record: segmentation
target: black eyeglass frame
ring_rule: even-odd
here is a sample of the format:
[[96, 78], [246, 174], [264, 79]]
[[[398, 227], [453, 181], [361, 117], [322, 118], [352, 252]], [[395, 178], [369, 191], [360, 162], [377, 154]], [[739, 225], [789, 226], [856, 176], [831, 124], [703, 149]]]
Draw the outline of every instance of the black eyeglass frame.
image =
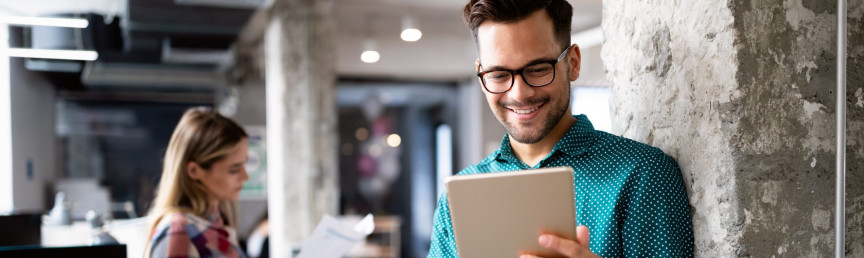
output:
[[[515, 75], [517, 74], [521, 75], [523, 81], [528, 85], [532, 87], [542, 87], [551, 84], [555, 80], [556, 72], [555, 65], [562, 59], [567, 56], [567, 54], [571, 47], [569, 46], [554, 60], [549, 60], [532, 63], [525, 66], [516, 70], [504, 69], [503, 68], [486, 71], [482, 71], [477, 73], [483, 87], [487, 92], [494, 94], [498, 94], [505, 93], [512, 89], [515, 82]], [[548, 82], [544, 84], [540, 85], [534, 85], [528, 81], [522, 73], [529, 67], [540, 64], [545, 64], [543, 63], [551, 64], [553, 68], [553, 74], [552, 79]], [[498, 92], [494, 92], [490, 90], [486, 87], [486, 83], [483, 77], [486, 74], [490, 72], [496, 72], [499, 71], [505, 71], [510, 73], [511, 81], [510, 86], [506, 90]], [[482, 69], [482, 65], [478, 65], [478, 70]]]

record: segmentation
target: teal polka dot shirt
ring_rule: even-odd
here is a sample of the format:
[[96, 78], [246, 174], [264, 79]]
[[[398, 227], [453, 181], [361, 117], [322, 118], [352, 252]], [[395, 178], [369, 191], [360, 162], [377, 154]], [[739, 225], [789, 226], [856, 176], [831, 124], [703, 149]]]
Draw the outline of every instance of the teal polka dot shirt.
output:
[[[508, 136], [504, 137], [499, 149], [480, 162], [461, 171], [456, 175], [464, 175], [560, 166], [570, 166], [574, 169], [575, 205], [578, 224], [588, 226], [590, 233], [590, 250], [603, 257], [693, 257], [693, 235], [688, 201], [681, 173], [676, 162], [657, 148], [601, 131], [596, 131], [585, 115], [577, 115], [577, 121], [546, 157], [533, 167], [529, 167], [516, 157], [512, 151]], [[435, 212], [429, 257], [458, 257], [447, 197], [445, 191], [440, 198]]]

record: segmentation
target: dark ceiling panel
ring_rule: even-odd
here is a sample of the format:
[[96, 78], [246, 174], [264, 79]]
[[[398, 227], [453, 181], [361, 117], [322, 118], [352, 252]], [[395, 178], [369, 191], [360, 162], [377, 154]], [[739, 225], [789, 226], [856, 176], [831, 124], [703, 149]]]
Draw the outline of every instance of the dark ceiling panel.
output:
[[132, 33], [143, 32], [153, 32], [169, 34], [194, 34], [227, 35], [236, 36], [252, 14], [254, 10], [188, 5], [176, 5], [173, 0], [128, 0], [128, 12], [126, 24]]

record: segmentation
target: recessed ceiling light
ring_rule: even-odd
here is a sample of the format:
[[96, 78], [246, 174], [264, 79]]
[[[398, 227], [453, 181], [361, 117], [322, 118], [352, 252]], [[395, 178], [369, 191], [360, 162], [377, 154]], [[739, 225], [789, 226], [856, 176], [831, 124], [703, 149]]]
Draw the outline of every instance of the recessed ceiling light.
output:
[[375, 42], [371, 39], [367, 39], [365, 43], [364, 42], [363, 52], [362, 52], [360, 57], [362, 62], [367, 63], [375, 63], [379, 61], [381, 56], [377, 50], [376, 49]]
[[400, 36], [403, 41], [412, 42], [418, 41], [422, 37], [422, 33], [417, 27], [413, 19], [408, 16], [404, 16], [402, 24], [402, 31]]

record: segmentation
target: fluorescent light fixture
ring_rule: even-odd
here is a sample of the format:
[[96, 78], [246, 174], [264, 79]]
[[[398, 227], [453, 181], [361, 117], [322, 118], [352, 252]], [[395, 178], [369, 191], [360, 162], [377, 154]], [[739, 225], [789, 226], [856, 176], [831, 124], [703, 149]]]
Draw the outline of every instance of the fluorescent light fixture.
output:
[[98, 58], [98, 54], [96, 51], [82, 50], [66, 50], [44, 49], [36, 49], [14, 48], [8, 48], [4, 50], [6, 56], [13, 57], [32, 58], [55, 59], [72, 60], [93, 61]]
[[371, 39], [367, 39], [364, 44], [363, 52], [362, 52], [360, 57], [362, 62], [367, 63], [375, 63], [379, 61], [381, 56], [380, 55], [376, 50], [375, 42]]
[[602, 45], [604, 39], [603, 34], [602, 28], [599, 26], [593, 28], [581, 31], [577, 33], [571, 35], [571, 42], [577, 44], [580, 48], [584, 49], [600, 45]]
[[402, 30], [400, 36], [403, 41], [412, 42], [418, 41], [422, 37], [422, 33], [417, 27], [412, 18], [408, 16], [403, 17]]
[[88, 20], [77, 18], [64, 18], [42, 17], [7, 16], [0, 15], [0, 24], [18, 25], [25, 26], [46, 26], [57, 27], [80, 28], [87, 28], [89, 24]]

